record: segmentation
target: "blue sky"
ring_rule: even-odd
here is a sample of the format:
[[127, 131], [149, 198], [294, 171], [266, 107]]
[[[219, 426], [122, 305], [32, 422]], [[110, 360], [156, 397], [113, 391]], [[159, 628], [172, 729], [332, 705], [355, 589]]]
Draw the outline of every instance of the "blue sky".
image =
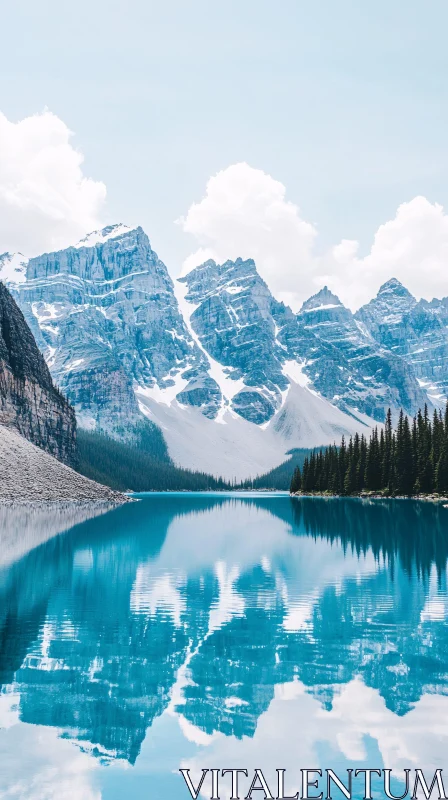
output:
[[174, 272], [199, 243], [174, 222], [203, 197], [209, 177], [240, 161], [265, 172], [286, 187], [286, 199], [298, 205], [302, 217], [317, 228], [315, 255], [343, 239], [358, 240], [360, 256], [368, 255], [377, 226], [393, 218], [399, 205], [421, 194], [430, 202], [448, 206], [447, 91], [447, 50], [448, 6], [443, 0], [363, 3], [358, 0], [283, 0], [277, 3], [249, 0], [220, 3], [203, 0], [130, 0], [126, 3], [98, 0], [63, 3], [52, 0], [22, 0], [2, 8], [2, 67], [0, 77], [0, 110], [13, 123], [47, 107], [75, 133], [72, 143], [84, 154], [83, 174], [107, 185], [107, 200], [101, 214], [105, 221], [139, 222], [144, 226], [158, 252]]

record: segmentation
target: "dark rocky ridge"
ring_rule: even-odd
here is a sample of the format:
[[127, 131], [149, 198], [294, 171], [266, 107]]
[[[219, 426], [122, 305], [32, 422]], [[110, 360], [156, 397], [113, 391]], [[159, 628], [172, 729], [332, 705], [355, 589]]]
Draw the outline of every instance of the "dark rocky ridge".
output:
[[20, 309], [6, 287], [0, 281], [0, 423], [14, 428], [24, 437], [68, 465], [74, 465], [76, 461], [76, 422], [74, 410], [53, 383], [49, 370]]

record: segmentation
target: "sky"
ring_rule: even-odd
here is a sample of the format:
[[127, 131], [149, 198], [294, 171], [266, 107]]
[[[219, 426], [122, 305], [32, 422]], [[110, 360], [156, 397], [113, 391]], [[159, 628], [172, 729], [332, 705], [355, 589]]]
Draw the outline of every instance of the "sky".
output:
[[182, 0], [80, 0], [69, 4], [54, 0], [17, 0], [2, 7], [2, 66], [0, 72], [0, 252], [20, 250], [28, 256], [71, 244], [95, 227], [114, 222], [142, 225], [173, 276], [208, 258], [252, 257], [275, 295], [296, 307], [326, 283], [353, 309], [369, 299], [384, 281], [395, 275], [418, 297], [448, 296], [448, 161], [447, 4], [444, 0], [361, 3], [357, 0], [250, 0], [238, 1]]

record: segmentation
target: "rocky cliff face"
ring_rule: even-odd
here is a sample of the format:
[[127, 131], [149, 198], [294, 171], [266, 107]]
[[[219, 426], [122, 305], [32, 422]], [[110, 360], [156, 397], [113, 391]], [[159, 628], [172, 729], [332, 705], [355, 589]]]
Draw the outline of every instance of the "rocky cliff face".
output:
[[270, 419], [282, 402], [282, 393], [289, 387], [289, 382], [282, 369], [282, 363], [285, 359], [284, 352], [276, 340], [276, 326], [273, 316], [273, 311], [277, 304], [264, 281], [259, 276], [253, 260], [238, 259], [218, 265], [211, 259], [179, 280], [186, 286], [184, 313], [189, 315], [189, 322], [202, 347], [211, 358], [223, 367], [223, 393], [232, 409], [246, 420], [258, 424], [264, 423]]
[[427, 399], [439, 405], [448, 395], [448, 297], [441, 300], [434, 299], [430, 302], [423, 300], [417, 301], [407, 289], [396, 279], [392, 279], [381, 287], [376, 297], [357, 312], [356, 317], [365, 327], [375, 341], [395, 355], [402, 357], [417, 377], [420, 387], [427, 395]]
[[76, 423], [74, 410], [54, 385], [47, 365], [36, 344], [22, 313], [8, 290], [0, 282], [0, 423], [17, 429], [25, 438], [68, 464], [73, 464], [76, 459]]
[[[402, 408], [410, 413], [423, 406], [427, 398], [418, 383], [412, 367], [398, 354], [387, 349], [373, 337], [365, 325], [325, 287], [304, 303], [297, 317], [301, 334], [312, 333], [320, 345], [312, 349], [305, 370], [316, 389], [336, 405], [346, 410], [358, 409], [379, 421], [383, 421], [388, 408]], [[304, 344], [302, 337], [301, 344], [302, 353]]]
[[15, 294], [46, 357], [53, 376], [75, 406], [80, 422], [87, 427], [97, 427], [125, 436], [141, 417], [135, 389], [157, 396], [182, 391], [184, 402], [199, 406], [209, 414], [218, 388], [206, 375], [203, 355], [189, 335], [174, 297], [173, 284], [165, 266], [151, 248], [148, 238], [141, 228], [130, 229], [120, 225], [106, 228], [91, 235], [74, 247], [31, 259], [28, 265], [27, 280], [15, 288]]
[[267, 422], [284, 403], [284, 395], [292, 381], [315, 389], [333, 404], [349, 413], [360, 412], [382, 422], [388, 407], [403, 408], [411, 413], [427, 400], [417, 381], [412, 368], [405, 359], [379, 345], [363, 324], [326, 287], [308, 300], [297, 315], [275, 299], [259, 275], [252, 260], [238, 260], [221, 265], [208, 261], [179, 280], [188, 287], [184, 298], [193, 308], [190, 323], [204, 350], [225, 368], [227, 376], [237, 385], [242, 380], [245, 384], [231, 397], [231, 408], [248, 420], [260, 424]]

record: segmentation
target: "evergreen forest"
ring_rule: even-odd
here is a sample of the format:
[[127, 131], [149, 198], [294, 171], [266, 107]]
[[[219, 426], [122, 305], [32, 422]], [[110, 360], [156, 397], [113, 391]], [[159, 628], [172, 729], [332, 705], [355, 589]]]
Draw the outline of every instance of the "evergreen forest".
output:
[[311, 494], [316, 493], [347, 496], [368, 493], [390, 496], [407, 496], [436, 494], [443, 495], [448, 494], [448, 403], [444, 414], [436, 409], [430, 417], [427, 406], [411, 420], [401, 409], [395, 431], [393, 427], [391, 409], [387, 413], [385, 425], [379, 430], [375, 428], [368, 439], [363, 435], [351, 437], [347, 444], [343, 436], [342, 442], [312, 452], [304, 461], [302, 469], [298, 466], [294, 470], [290, 486], [291, 493]]

